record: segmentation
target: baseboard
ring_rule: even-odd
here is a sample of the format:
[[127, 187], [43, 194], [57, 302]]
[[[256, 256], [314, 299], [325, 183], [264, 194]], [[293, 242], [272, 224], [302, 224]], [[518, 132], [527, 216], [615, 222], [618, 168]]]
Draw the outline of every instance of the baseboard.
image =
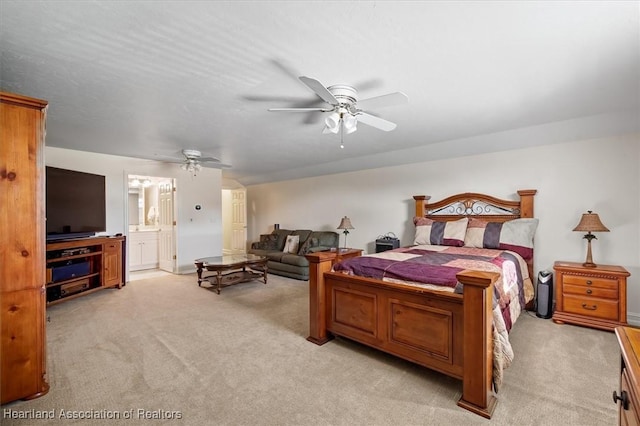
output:
[[627, 316], [627, 320], [629, 324], [634, 326], [636, 327], [640, 327], [640, 314], [634, 313], [628, 313]]

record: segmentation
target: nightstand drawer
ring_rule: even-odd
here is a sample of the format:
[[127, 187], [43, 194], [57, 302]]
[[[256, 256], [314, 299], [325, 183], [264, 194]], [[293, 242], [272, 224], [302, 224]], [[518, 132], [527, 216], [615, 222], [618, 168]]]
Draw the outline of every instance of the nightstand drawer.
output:
[[563, 277], [563, 284], [569, 284], [578, 286], [589, 287], [594, 287], [613, 290], [618, 291], [618, 280], [599, 277], [593, 277], [577, 276], [565, 274]]
[[568, 284], [564, 284], [563, 289], [563, 294], [568, 295], [574, 295], [594, 297], [599, 298], [612, 299], [617, 301], [619, 298], [619, 293], [617, 289], [601, 288], [600, 287], [582, 286]]
[[614, 320], [618, 320], [618, 302], [611, 301], [597, 298], [583, 297], [568, 295], [564, 295], [564, 311], [570, 313], [578, 314], [591, 317]]

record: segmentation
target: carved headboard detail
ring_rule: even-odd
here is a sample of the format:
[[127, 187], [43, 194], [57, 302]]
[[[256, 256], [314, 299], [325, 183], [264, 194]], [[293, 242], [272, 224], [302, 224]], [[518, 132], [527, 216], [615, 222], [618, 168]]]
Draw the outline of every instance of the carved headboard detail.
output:
[[506, 200], [483, 194], [475, 193], [464, 193], [451, 196], [437, 202], [429, 203], [431, 196], [419, 195], [414, 196], [416, 216], [448, 221], [469, 217], [481, 218], [497, 222], [502, 222], [519, 218], [534, 218], [533, 199], [538, 190], [517, 190], [520, 201]]

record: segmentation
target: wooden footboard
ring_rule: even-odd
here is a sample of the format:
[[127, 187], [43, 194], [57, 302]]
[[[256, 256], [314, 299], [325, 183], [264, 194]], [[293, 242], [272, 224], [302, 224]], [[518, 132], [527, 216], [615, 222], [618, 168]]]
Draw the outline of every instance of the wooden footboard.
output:
[[476, 271], [463, 271], [456, 276], [464, 286], [463, 295], [422, 289], [402, 284], [383, 282], [373, 279], [351, 276], [330, 271], [337, 254], [329, 252], [320, 252], [306, 256], [310, 263], [310, 332], [308, 340], [321, 346], [336, 335], [351, 339], [462, 380], [462, 395], [457, 405], [490, 419], [497, 402], [492, 390], [492, 285], [499, 278], [499, 274]]

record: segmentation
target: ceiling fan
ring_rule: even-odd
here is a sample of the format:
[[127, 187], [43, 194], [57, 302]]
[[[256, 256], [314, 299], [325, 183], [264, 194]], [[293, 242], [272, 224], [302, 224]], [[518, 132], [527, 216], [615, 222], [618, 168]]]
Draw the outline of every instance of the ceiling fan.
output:
[[354, 87], [346, 85], [334, 85], [326, 87], [316, 79], [300, 75], [299, 80], [308, 87], [319, 97], [329, 105], [325, 107], [299, 108], [270, 108], [269, 111], [280, 112], [309, 112], [314, 111], [331, 113], [325, 120], [325, 127], [322, 133], [333, 133], [344, 132], [348, 134], [357, 130], [357, 123], [360, 122], [384, 131], [392, 131], [398, 126], [392, 122], [365, 112], [364, 109], [369, 109], [404, 104], [408, 103], [408, 96], [401, 92], [396, 92], [370, 98], [358, 100], [358, 92]]
[[181, 151], [183, 159], [171, 157], [163, 157], [168, 162], [181, 164], [181, 169], [189, 172], [195, 177], [202, 167], [202, 163], [213, 163], [212, 167], [217, 168], [230, 168], [230, 165], [222, 163], [218, 158], [212, 157], [203, 157], [201, 152], [199, 150], [191, 149], [184, 149]]

